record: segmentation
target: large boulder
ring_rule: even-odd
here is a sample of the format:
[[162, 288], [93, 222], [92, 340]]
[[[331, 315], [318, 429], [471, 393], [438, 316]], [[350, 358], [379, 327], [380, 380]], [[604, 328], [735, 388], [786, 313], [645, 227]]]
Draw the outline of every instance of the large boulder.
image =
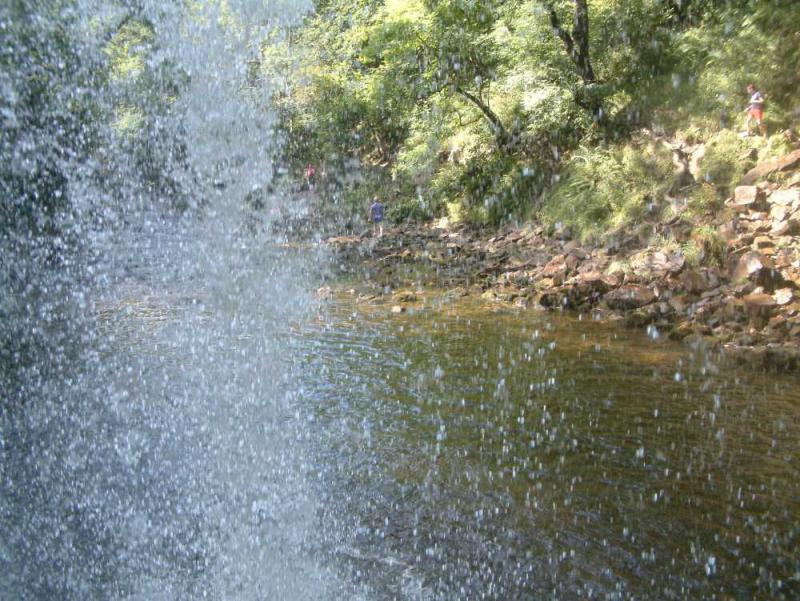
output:
[[561, 254], [553, 257], [544, 267], [541, 275], [546, 278], [551, 278], [555, 285], [560, 285], [565, 279], [568, 272], [568, 267], [566, 263], [565, 255]]
[[731, 277], [735, 281], [746, 279], [753, 280], [766, 270], [772, 270], [774, 266], [772, 260], [762, 253], [757, 251], [751, 251], [743, 254], [738, 260], [733, 270]]
[[622, 311], [636, 309], [647, 305], [655, 301], [656, 297], [653, 291], [645, 286], [633, 284], [620, 286], [621, 287], [608, 293], [605, 297], [605, 302], [609, 308]]
[[619, 284], [619, 278], [615, 276], [595, 271], [581, 273], [569, 279], [563, 287], [566, 297], [566, 302], [569, 306], [574, 307], [586, 304], [595, 304], [605, 293]]
[[788, 155], [763, 162], [757, 165], [746, 174], [741, 181], [741, 185], [750, 185], [776, 171], [784, 171], [792, 169], [800, 165], [800, 150], [796, 150]]
[[648, 249], [635, 254], [629, 258], [629, 263], [633, 272], [638, 276], [646, 280], [657, 278], [662, 278], [668, 275], [679, 273], [685, 265], [685, 258], [681, 253], [665, 254], [664, 252]]
[[774, 206], [789, 207], [797, 207], [800, 202], [800, 189], [796, 188], [790, 188], [788, 189], [779, 189], [772, 193], [769, 198], [769, 203]]
[[732, 205], [739, 211], [744, 211], [761, 210], [765, 208], [764, 199], [764, 191], [757, 186], [749, 185], [735, 187]]

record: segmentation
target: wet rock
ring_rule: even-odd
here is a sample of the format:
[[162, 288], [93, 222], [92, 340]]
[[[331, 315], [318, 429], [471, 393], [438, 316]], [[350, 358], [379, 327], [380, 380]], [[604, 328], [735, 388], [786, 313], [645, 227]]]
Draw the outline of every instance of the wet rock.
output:
[[570, 302], [565, 291], [561, 289], [551, 289], [544, 292], [539, 296], [538, 301], [540, 305], [549, 308], [557, 308], [566, 306]]
[[616, 310], [629, 310], [639, 308], [654, 302], [656, 297], [652, 290], [644, 286], [632, 284], [633, 285], [625, 285], [610, 292], [605, 296], [604, 301], [609, 308]]
[[649, 305], [626, 313], [624, 320], [625, 326], [632, 327], [641, 328], [651, 324], [657, 321], [661, 315], [658, 305]]
[[676, 326], [671, 330], [669, 334], [669, 338], [676, 341], [680, 341], [685, 339], [694, 332], [692, 324], [689, 322], [682, 322]]

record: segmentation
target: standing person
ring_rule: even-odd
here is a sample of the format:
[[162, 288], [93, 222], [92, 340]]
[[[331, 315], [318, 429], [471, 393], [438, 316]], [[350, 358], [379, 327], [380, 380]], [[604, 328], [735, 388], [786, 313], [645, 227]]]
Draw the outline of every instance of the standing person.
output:
[[379, 201], [377, 196], [373, 198], [372, 203], [369, 208], [368, 215], [368, 220], [373, 223], [373, 235], [378, 235], [378, 237], [382, 237], [383, 233], [383, 227], [382, 223], [384, 216], [384, 205]]
[[307, 185], [309, 191], [314, 191], [315, 179], [316, 172], [312, 163], [307, 163], [305, 170], [305, 174]]
[[760, 91], [756, 90], [755, 86], [752, 83], [747, 85], [747, 91], [750, 96], [750, 100], [747, 108], [745, 111], [748, 115], [746, 120], [747, 136], [751, 135], [751, 122], [755, 121], [759, 131], [766, 138], [766, 130], [763, 121], [764, 98]]

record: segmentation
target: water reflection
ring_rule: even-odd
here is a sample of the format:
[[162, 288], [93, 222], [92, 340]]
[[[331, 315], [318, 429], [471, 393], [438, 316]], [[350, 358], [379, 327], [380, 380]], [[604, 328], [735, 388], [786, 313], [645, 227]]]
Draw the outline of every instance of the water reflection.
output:
[[581, 599], [792, 598], [798, 594], [798, 457], [799, 378], [736, 369], [714, 354], [685, 349], [644, 333], [628, 331], [609, 324], [527, 312], [490, 312], [467, 303], [390, 315], [388, 307], [335, 302], [300, 341], [307, 362], [298, 372], [314, 402], [312, 444], [328, 499], [324, 519], [336, 534], [329, 543], [334, 553], [383, 598]]

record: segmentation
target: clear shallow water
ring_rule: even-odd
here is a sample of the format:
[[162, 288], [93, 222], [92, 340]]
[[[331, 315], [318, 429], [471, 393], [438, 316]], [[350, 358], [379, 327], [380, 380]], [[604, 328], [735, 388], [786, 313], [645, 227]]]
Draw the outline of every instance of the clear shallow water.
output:
[[796, 598], [800, 592], [800, 473], [800, 378], [741, 370], [714, 356], [607, 324], [530, 312], [490, 312], [467, 304], [396, 315], [384, 307], [358, 307], [346, 302], [332, 302], [296, 342], [295, 355], [305, 356], [297, 374], [308, 402], [308, 445], [313, 451], [324, 500], [323, 521], [330, 551], [355, 579], [366, 582], [377, 598], [486, 599], [755, 599]]

